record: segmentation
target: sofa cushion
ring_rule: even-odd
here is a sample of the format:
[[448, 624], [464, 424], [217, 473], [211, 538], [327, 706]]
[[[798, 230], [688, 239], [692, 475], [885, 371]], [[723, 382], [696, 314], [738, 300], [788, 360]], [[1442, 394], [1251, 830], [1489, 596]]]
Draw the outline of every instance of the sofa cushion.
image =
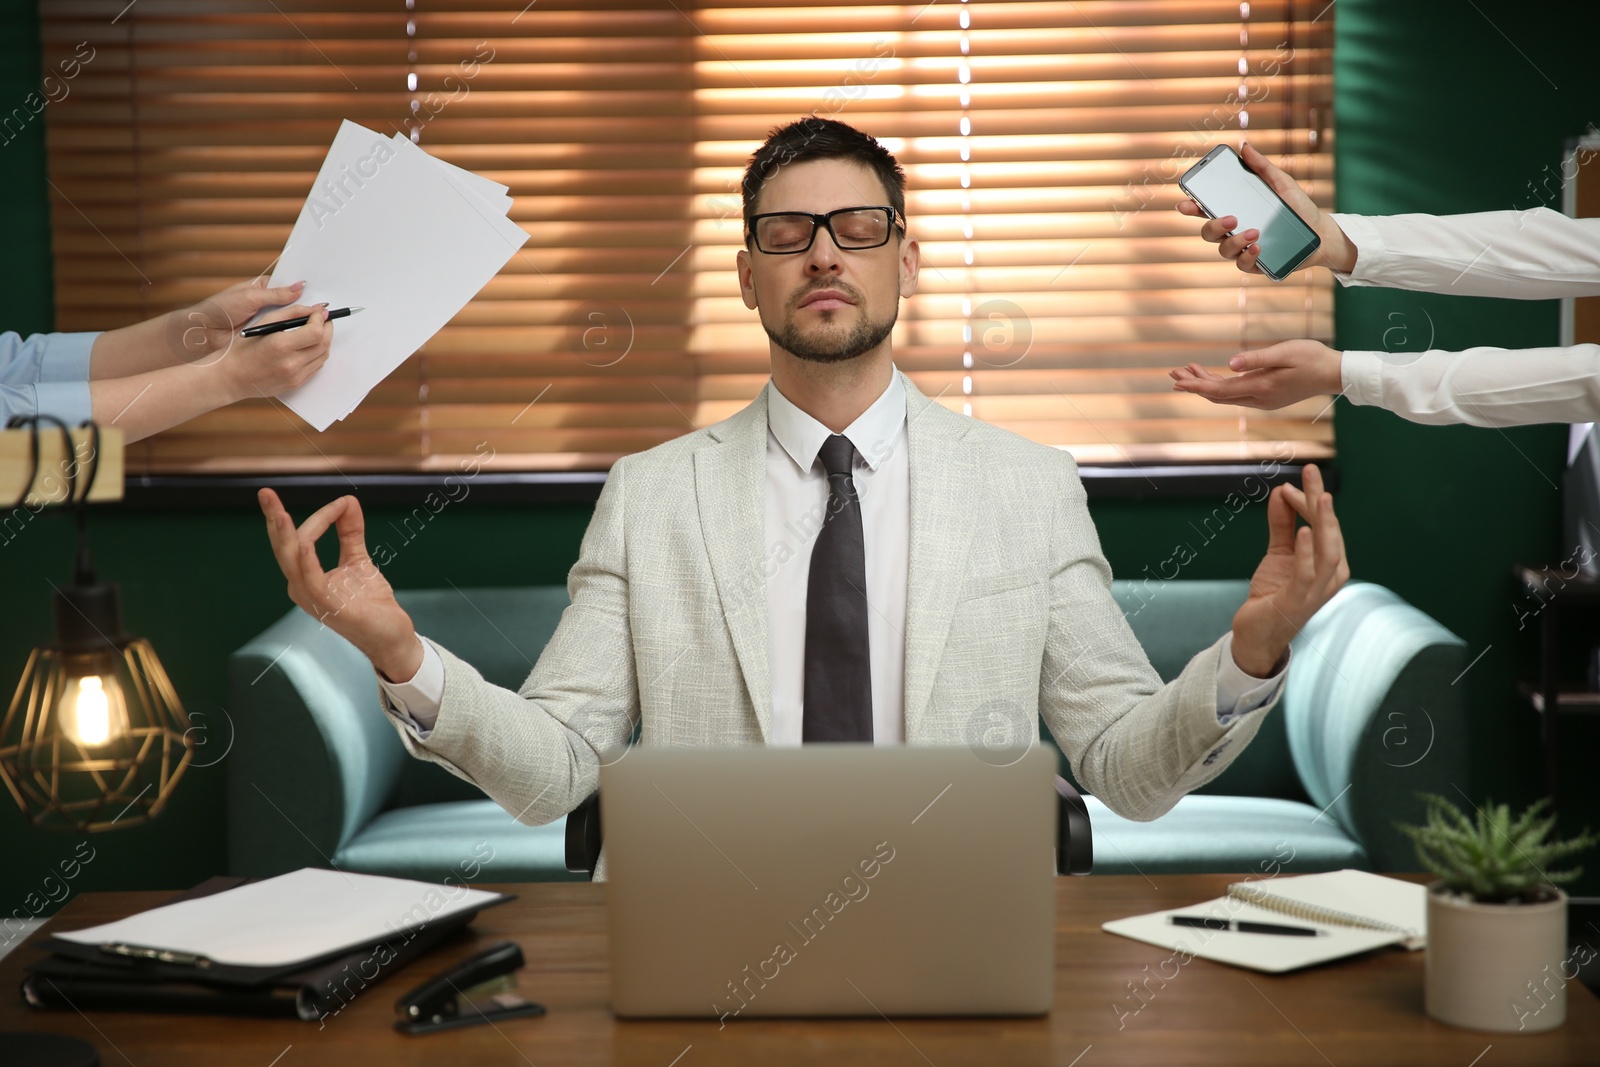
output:
[[380, 813], [334, 856], [336, 866], [354, 871], [437, 882], [495, 882], [585, 880], [586, 876], [572, 874], [565, 869], [565, 818], [537, 828], [523, 825], [492, 800], [480, 800], [427, 804], [395, 809]]
[[1353, 868], [1372, 869], [1368, 855], [1344, 831], [1337, 821], [1309, 804], [1272, 798], [1191, 794], [1182, 798], [1172, 810], [1151, 822], [1134, 822], [1115, 814], [1096, 798], [1085, 797], [1093, 827], [1094, 874], [1238, 873], [1258, 877], [1269, 876], [1275, 869], [1299, 873]]

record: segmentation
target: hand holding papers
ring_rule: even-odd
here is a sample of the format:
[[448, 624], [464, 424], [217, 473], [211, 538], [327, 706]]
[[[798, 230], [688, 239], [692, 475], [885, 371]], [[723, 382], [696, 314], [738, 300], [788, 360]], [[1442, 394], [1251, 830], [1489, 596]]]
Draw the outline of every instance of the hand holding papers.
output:
[[337, 327], [328, 361], [308, 382], [280, 396], [286, 405], [320, 431], [348, 415], [373, 388], [438, 331], [487, 284], [528, 239], [525, 230], [506, 217], [512, 202], [506, 187], [436, 159], [399, 134], [390, 139], [346, 119], [337, 134], [274, 271], [273, 284], [307, 278], [302, 303], [328, 302], [332, 307], [363, 306], [366, 311]]

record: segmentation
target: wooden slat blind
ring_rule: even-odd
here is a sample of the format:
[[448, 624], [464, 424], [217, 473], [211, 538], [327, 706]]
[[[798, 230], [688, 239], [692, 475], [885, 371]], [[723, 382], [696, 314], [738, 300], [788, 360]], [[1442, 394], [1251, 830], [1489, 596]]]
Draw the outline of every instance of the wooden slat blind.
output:
[[138, 0], [62, 0], [42, 6], [46, 71], [87, 43], [95, 52], [47, 113], [59, 329], [108, 328], [187, 304], [275, 260], [341, 118], [412, 134], [430, 153], [510, 185], [529, 244], [469, 306], [343, 421], [319, 435], [274, 401], [243, 402], [129, 447], [129, 471], [441, 470], [493, 449], [492, 467], [587, 470], [730, 415], [754, 395], [768, 375], [767, 336], [739, 300], [732, 259], [742, 240], [738, 184], [744, 163], [772, 126], [812, 113], [846, 121], [881, 139], [907, 168], [909, 226], [924, 244], [920, 294], [904, 302], [894, 336], [896, 363], [939, 402], [1098, 462], [1247, 459], [1292, 446], [1303, 459], [1332, 453], [1325, 398], [1269, 414], [1221, 407], [1170, 390], [1167, 367], [1194, 361], [1218, 367], [1236, 350], [1295, 336], [1331, 337], [1331, 278], [1319, 268], [1281, 284], [1236, 274], [1193, 236], [1196, 223], [1175, 213], [1176, 177], [1213, 144], [1248, 137], [1331, 205], [1331, 14], [1321, 3], [1149, 0], [801, 4], [774, 0], [412, 0]]

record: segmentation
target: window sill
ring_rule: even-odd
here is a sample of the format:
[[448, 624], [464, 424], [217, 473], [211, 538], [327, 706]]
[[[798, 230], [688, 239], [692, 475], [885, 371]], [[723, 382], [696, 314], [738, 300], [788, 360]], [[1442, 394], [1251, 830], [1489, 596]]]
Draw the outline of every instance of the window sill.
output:
[[[453, 473], [238, 475], [129, 475], [125, 480], [125, 497], [119, 506], [132, 510], [257, 508], [256, 493], [262, 485], [274, 488], [293, 512], [318, 506], [344, 493], [356, 493], [366, 506], [405, 506], [423, 503], [431, 491], [460, 500], [460, 487], [468, 482], [472, 499], [483, 504], [526, 505], [596, 501], [607, 476], [604, 471], [540, 472], [484, 472], [467, 479]], [[1261, 484], [1298, 483], [1304, 464], [1278, 464], [1270, 476], [1256, 463], [1235, 464], [1099, 465], [1079, 468], [1089, 500], [1173, 498], [1223, 498], [1234, 492], [1259, 496]], [[1338, 489], [1338, 469], [1330, 461], [1321, 466], [1329, 490]]]

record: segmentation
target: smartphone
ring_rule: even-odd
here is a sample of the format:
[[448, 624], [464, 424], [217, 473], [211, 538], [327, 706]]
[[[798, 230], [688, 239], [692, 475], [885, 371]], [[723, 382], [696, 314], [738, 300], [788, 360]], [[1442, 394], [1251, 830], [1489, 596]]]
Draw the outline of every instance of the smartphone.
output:
[[1226, 145], [1219, 145], [1191, 167], [1179, 180], [1180, 189], [1198, 204], [1209, 219], [1233, 215], [1238, 221], [1234, 233], [1256, 228], [1260, 233], [1257, 243], [1261, 250], [1257, 265], [1270, 279], [1281, 281], [1297, 268], [1319, 248], [1320, 240], [1314, 231], [1256, 174], [1248, 168], [1235, 150]]

